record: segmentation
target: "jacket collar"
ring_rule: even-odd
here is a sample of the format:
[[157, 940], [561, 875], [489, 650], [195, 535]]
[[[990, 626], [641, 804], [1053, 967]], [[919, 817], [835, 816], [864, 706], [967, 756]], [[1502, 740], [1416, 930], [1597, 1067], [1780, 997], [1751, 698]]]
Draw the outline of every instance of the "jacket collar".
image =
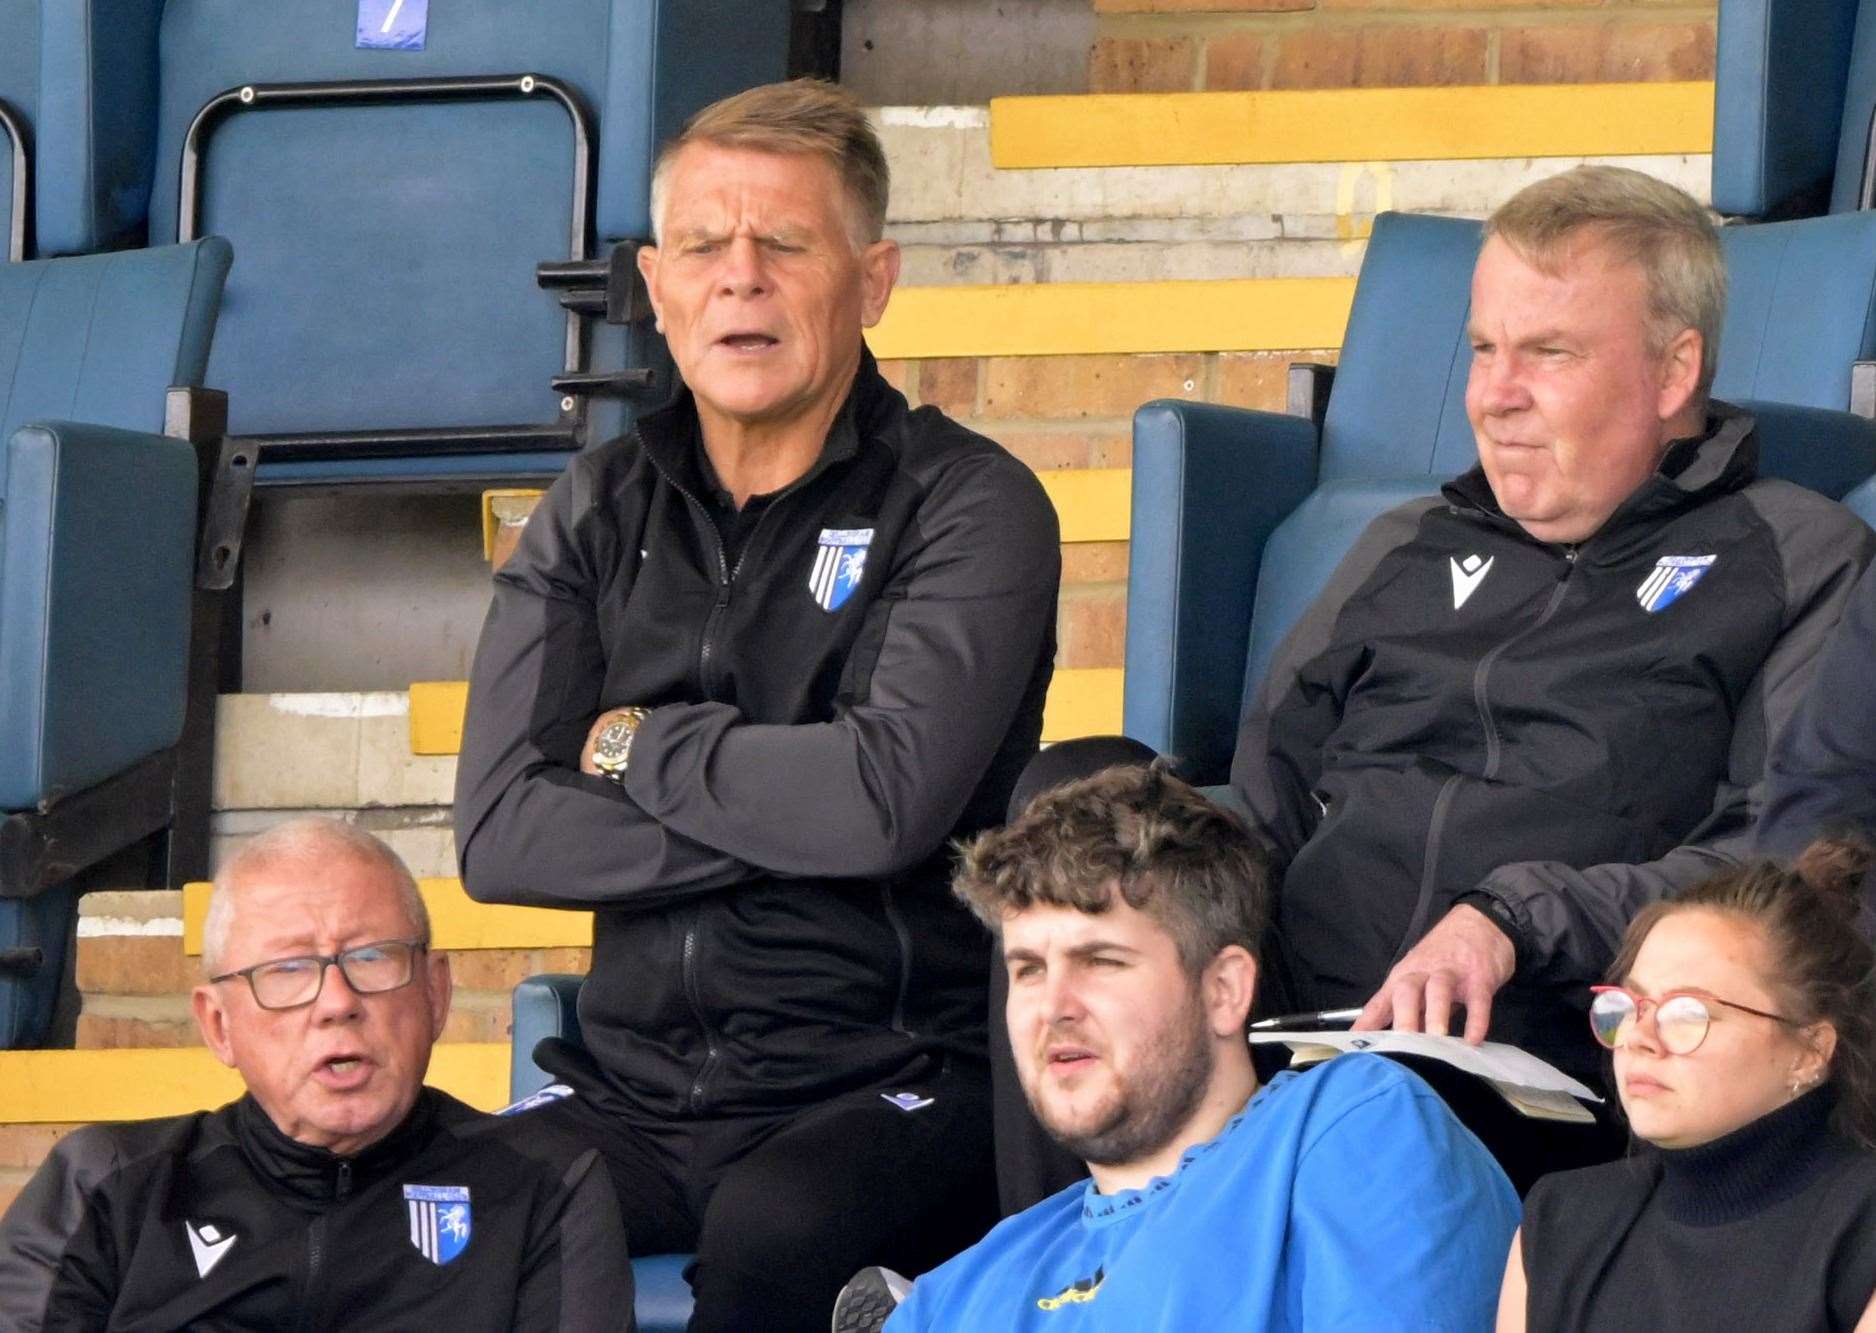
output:
[[[1749, 413], [1715, 399], [1710, 405], [1706, 433], [1670, 442], [1657, 471], [1623, 501], [1601, 528], [1580, 545], [1602, 558], [1617, 559], [1649, 541], [1661, 523], [1712, 498], [1741, 489], [1757, 477], [1758, 451], [1755, 422]], [[1522, 527], [1504, 515], [1479, 464], [1441, 489], [1448, 502], [1482, 514], [1495, 523], [1522, 533]]]
[[[888, 419], [897, 398], [902, 408], [903, 400], [879, 372], [875, 357], [863, 342], [860, 362], [851, 386], [816, 461], [806, 474], [786, 489], [802, 487], [831, 466], [857, 456], [863, 439], [877, 433]], [[683, 488], [683, 478], [694, 474], [693, 451], [701, 450], [699, 421], [693, 392], [685, 385], [669, 405], [639, 418], [635, 430], [648, 458], [669, 481]]]
[[233, 1105], [234, 1136], [255, 1170], [281, 1192], [308, 1204], [324, 1206], [336, 1203], [391, 1172], [423, 1150], [436, 1117], [438, 1094], [425, 1086], [405, 1119], [387, 1137], [348, 1157], [295, 1141], [282, 1132], [249, 1093]]

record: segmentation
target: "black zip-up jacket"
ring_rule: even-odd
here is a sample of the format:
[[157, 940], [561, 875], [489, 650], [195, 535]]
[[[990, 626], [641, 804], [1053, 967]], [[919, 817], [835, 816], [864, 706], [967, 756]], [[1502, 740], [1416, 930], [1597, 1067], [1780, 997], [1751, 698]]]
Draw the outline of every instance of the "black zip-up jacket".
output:
[[1283, 645], [1240, 733], [1231, 777], [1286, 862], [1277, 921], [1298, 1004], [1321, 1009], [1366, 1003], [1397, 959], [1467, 894], [1508, 928], [1517, 951], [1516, 976], [1494, 1003], [1491, 1033], [1592, 1077], [1599, 1067], [1582, 1014], [1588, 985], [1601, 979], [1627, 923], [1642, 906], [1707, 877], [1749, 852], [1753, 811], [1761, 804], [1768, 739], [1793, 712], [1874, 542], [1868, 529], [1843, 506], [1786, 482], [1758, 479], [1751, 417], [1718, 404], [1707, 436], [1674, 444], [1660, 469], [1589, 540], [1572, 547], [1538, 541], [1502, 513], [1477, 467], [1434, 496], [1399, 507], [1371, 524]]
[[[579, 999], [582, 1033], [600, 1068], [640, 1106], [661, 1117], [783, 1111], [896, 1077], [933, 1051], [983, 1049], [988, 937], [949, 894], [950, 840], [998, 823], [1018, 773], [1037, 748], [1052, 659], [1060, 558], [1054, 509], [1032, 473], [1003, 449], [926, 407], [912, 412], [867, 356], [813, 469], [767, 501], [731, 562], [699, 488], [696, 412], [689, 397], [640, 421], [634, 433], [576, 458], [535, 510], [516, 552], [499, 574], [472, 675], [454, 809], [464, 887], [476, 900], [595, 909], [593, 965]], [[648, 706], [622, 785], [578, 772], [578, 754], [597, 715], [623, 705]], [[825, 577], [833, 550], [859, 582], [835, 589]]]
[[594, 1151], [561, 1168], [525, 1155], [515, 1147], [517, 1124], [481, 1114], [440, 1092], [426, 1088], [406, 1120], [385, 1139], [350, 1158], [300, 1144], [282, 1134], [250, 1096], [212, 1112], [78, 1129], [60, 1141], [0, 1222], [0, 1327], [11, 1333], [164, 1333], [180, 1329], [225, 1330], [612, 1330], [631, 1327], [632, 1282], [622, 1223], [605, 1168]]

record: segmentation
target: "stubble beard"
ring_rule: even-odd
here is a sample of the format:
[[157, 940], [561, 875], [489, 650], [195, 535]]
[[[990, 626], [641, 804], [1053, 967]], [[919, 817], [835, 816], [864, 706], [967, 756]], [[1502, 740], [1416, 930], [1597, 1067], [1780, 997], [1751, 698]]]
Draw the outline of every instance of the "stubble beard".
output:
[[1058, 1124], [1034, 1094], [1030, 1097], [1031, 1107], [1052, 1138], [1083, 1161], [1094, 1166], [1123, 1166], [1157, 1153], [1190, 1121], [1211, 1085], [1217, 1058], [1196, 995], [1141, 1046], [1154, 1055], [1134, 1074], [1118, 1084], [1111, 1110], [1092, 1128], [1078, 1130]]

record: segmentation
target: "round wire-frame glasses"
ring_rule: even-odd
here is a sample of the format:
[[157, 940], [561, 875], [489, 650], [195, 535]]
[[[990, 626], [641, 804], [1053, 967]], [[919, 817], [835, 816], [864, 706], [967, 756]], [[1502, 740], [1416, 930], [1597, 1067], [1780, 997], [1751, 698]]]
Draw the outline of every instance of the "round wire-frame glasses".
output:
[[1698, 1049], [1707, 1036], [1713, 1016], [1710, 1005], [1716, 1004], [1795, 1027], [1795, 1020], [1742, 1004], [1708, 995], [1683, 991], [1670, 992], [1657, 998], [1639, 996], [1622, 986], [1591, 986], [1590, 1025], [1597, 1042], [1609, 1050], [1621, 1049], [1650, 1009], [1654, 1011], [1656, 1026], [1663, 1048], [1673, 1054], [1686, 1055]]

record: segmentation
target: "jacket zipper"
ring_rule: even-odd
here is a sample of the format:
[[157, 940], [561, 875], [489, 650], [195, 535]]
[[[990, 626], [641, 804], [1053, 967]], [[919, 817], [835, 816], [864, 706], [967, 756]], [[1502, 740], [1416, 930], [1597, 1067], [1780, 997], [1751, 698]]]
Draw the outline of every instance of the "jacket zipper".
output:
[[682, 949], [682, 975], [685, 992], [706, 1042], [706, 1053], [691, 1086], [688, 1102], [692, 1112], [703, 1110], [705, 1085], [719, 1056], [717, 1038], [701, 999], [696, 966], [696, 950], [699, 910], [693, 910], [686, 927]]
[[892, 884], [881, 885], [882, 902], [885, 914], [897, 938], [901, 965], [899, 982], [891, 1020], [892, 1029], [909, 1038], [915, 1035], [906, 1025], [905, 1014], [913, 964], [913, 945], [910, 934], [898, 909]]
[[298, 1326], [309, 1333], [318, 1327], [317, 1306], [320, 1295], [324, 1254], [324, 1235], [327, 1218], [323, 1215], [314, 1219], [308, 1230], [308, 1264], [301, 1306], [302, 1315]]
[[[1571, 576], [1577, 566], [1578, 548], [1571, 544], [1563, 553], [1564, 566], [1549, 599], [1538, 618], [1487, 652], [1475, 668], [1472, 694], [1486, 740], [1486, 759], [1482, 777], [1495, 777], [1502, 755], [1500, 736], [1489, 702], [1489, 679], [1493, 666], [1512, 645], [1543, 628], [1559, 609]], [[1414, 912], [1389, 964], [1391, 969], [1421, 937], [1427, 928], [1436, 881], [1443, 831], [1462, 776], [1455, 773], [1443, 783], [1434, 803], [1424, 855], [1422, 877]]]

